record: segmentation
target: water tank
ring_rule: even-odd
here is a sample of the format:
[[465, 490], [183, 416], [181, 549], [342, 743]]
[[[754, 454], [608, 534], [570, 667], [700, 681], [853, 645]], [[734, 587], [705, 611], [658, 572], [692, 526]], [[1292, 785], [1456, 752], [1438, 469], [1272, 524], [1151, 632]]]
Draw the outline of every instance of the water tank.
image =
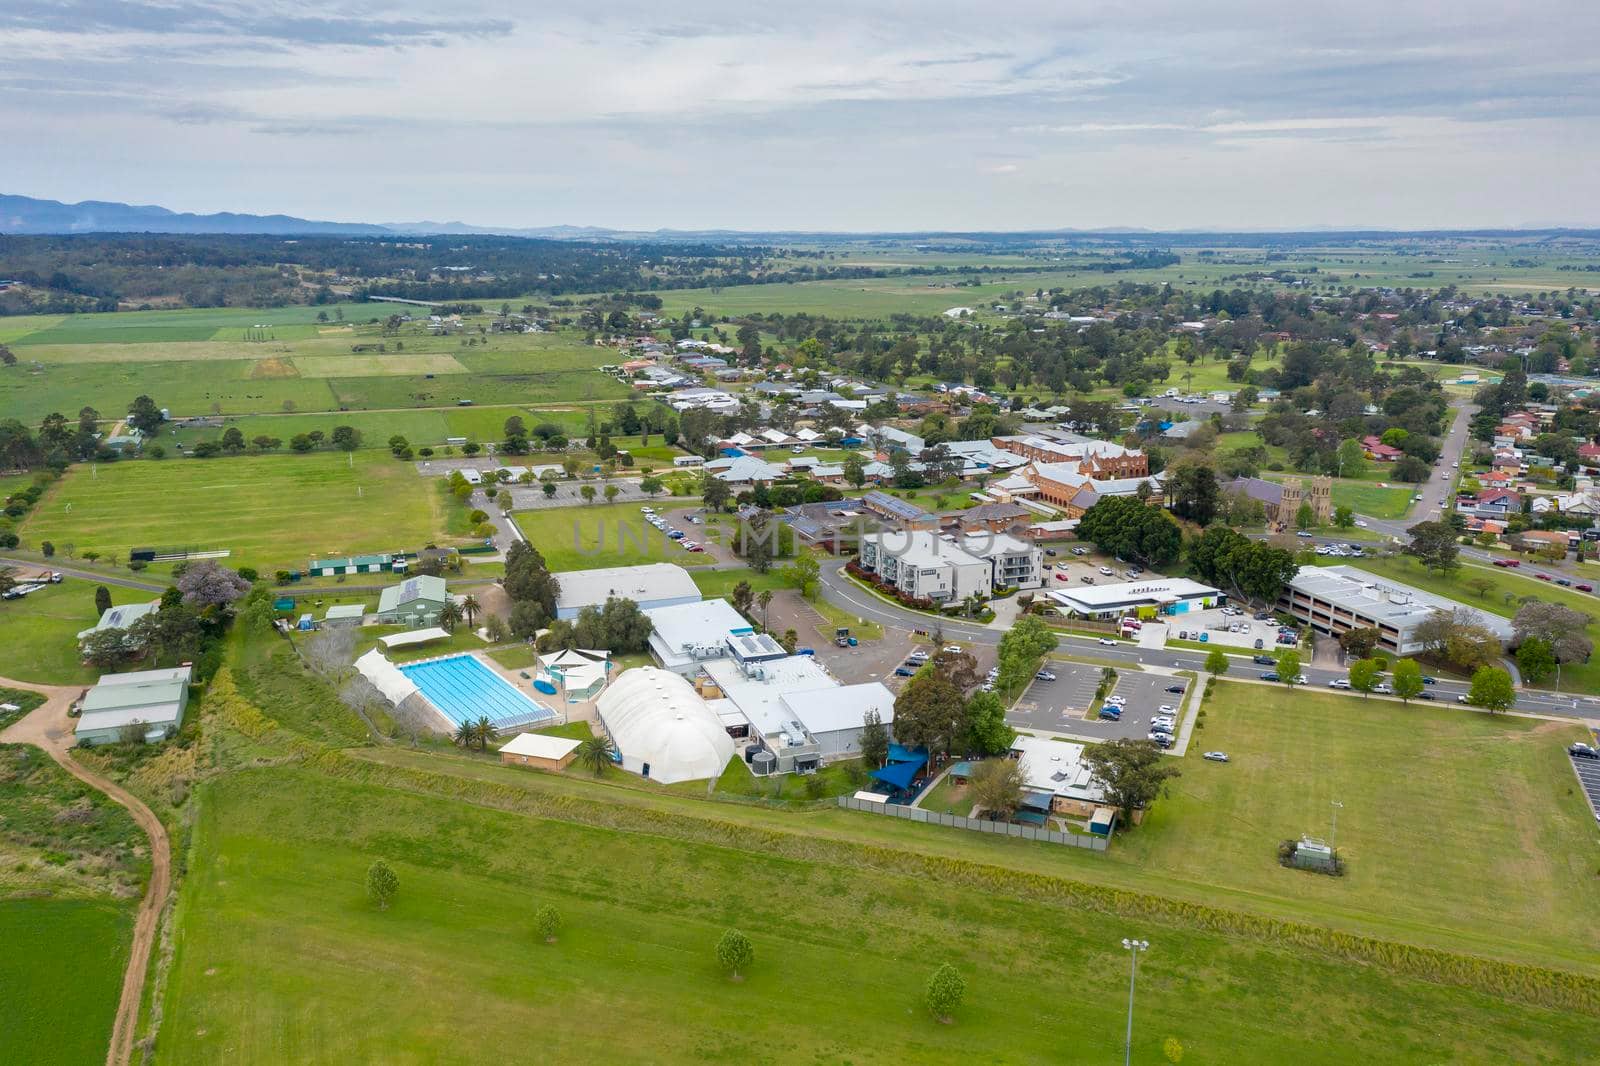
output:
[[761, 750], [754, 753], [751, 758], [750, 764], [752, 773], [763, 776], [772, 774], [776, 769], [777, 758], [771, 751]]

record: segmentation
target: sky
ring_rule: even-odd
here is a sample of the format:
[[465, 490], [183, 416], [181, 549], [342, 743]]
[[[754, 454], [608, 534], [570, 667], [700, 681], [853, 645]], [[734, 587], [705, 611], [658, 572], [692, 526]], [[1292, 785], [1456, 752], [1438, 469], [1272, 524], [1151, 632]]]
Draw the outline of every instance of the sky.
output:
[[229, 210], [359, 222], [465, 221], [476, 225], [842, 231], [1143, 227], [1148, 229], [1447, 228], [1600, 224], [1600, 3], [1590, 0], [1344, 2], [1240, 0], [975, 4], [934, 0], [767, 5], [717, 0], [433, 4], [206, 0], [3, 0], [0, 28], [0, 192], [63, 200], [118, 200], [199, 212]]

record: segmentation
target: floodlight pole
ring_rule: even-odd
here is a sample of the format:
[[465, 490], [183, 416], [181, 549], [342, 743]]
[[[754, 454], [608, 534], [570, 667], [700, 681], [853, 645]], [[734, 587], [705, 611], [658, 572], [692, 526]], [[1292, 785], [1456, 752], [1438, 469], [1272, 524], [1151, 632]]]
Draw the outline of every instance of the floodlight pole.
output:
[[1131, 965], [1129, 998], [1127, 1024], [1125, 1040], [1125, 1066], [1131, 1066], [1131, 1043], [1133, 1027], [1133, 1015], [1134, 995], [1137, 971], [1137, 960], [1140, 953], [1148, 949], [1149, 945], [1148, 941], [1122, 938], [1122, 946], [1130, 952]]
[[1337, 819], [1338, 811], [1344, 806], [1341, 801], [1331, 801], [1332, 813], [1332, 823], [1330, 837], [1330, 850], [1336, 850]]

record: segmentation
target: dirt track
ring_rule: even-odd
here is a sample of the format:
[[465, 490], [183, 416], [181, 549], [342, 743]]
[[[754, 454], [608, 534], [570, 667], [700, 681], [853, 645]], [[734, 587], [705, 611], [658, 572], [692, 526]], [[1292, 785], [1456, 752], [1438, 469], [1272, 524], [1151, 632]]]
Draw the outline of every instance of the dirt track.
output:
[[70, 756], [74, 728], [67, 712], [73, 700], [82, 690], [81, 686], [53, 687], [0, 678], [0, 685], [45, 694], [46, 702], [0, 734], [0, 742], [36, 745], [46, 752], [70, 774], [124, 806], [148, 836], [151, 847], [151, 876], [136, 916], [131, 949], [107, 1055], [107, 1066], [126, 1066], [130, 1059], [148, 965], [161, 912], [170, 890], [171, 848], [166, 828], [148, 807], [120, 786], [84, 768]]

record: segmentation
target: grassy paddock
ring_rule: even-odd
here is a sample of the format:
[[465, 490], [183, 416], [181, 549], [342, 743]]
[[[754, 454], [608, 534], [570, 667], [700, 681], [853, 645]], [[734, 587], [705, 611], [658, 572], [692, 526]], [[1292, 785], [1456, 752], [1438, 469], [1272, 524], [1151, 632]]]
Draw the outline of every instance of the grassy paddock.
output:
[[[96, 624], [100, 615], [94, 610], [94, 582], [68, 579], [59, 585], [49, 586], [22, 599], [0, 602], [0, 676], [41, 684], [87, 684], [93, 682], [100, 672], [81, 664], [75, 634]], [[147, 603], [158, 597], [156, 593], [107, 585], [114, 604]]]
[[[553, 572], [669, 562], [688, 567], [710, 565], [708, 554], [689, 553], [644, 521], [637, 503], [596, 504], [516, 512], [514, 518], [528, 540], [538, 548]], [[596, 485], [597, 493], [603, 493], [603, 486]]]
[[131, 942], [132, 905], [78, 900], [0, 900], [0, 988], [5, 1006], [5, 1023], [0, 1026], [0, 1062], [46, 1066], [77, 1066], [104, 1061]]
[[72, 542], [80, 554], [87, 549], [120, 553], [125, 560], [130, 549], [142, 546], [183, 546], [231, 549], [227, 565], [253, 565], [262, 568], [303, 566], [310, 556], [374, 550], [415, 549], [442, 532], [441, 500], [411, 465], [377, 453], [319, 453], [203, 460], [144, 461], [72, 468], [39, 503], [21, 529], [29, 547], [50, 539], [59, 547]]
[[[1126, 963], [1101, 915], [972, 887], [521, 816], [290, 770], [239, 773], [205, 786], [159, 1053], [163, 1062], [281, 1062], [598, 1059], [662, 1062], [945, 1062], [977, 1057], [1015, 1062], [1100, 1062], [1116, 1054], [1124, 1008], [1118, 996], [1062, 996], [1059, 975], [1070, 971], [1091, 987], [1116, 987]], [[1587, 1021], [1377, 971], [1179, 927], [1153, 926], [1139, 990], [1147, 1022], [1135, 1033], [1135, 1055], [1153, 1061], [1169, 1035], [1183, 1043], [1188, 1062], [1278, 1062], [1293, 1018], [1317, 1019], [1342, 1035], [1319, 1050], [1320, 1061], [1487, 1062], [1569, 1059], [1587, 1044]], [[965, 973], [970, 995], [953, 1026], [933, 1024], [918, 1002], [921, 983], [936, 962], [947, 959]], [[741, 984], [728, 982], [714, 968], [714, 940], [735, 923], [756, 941], [756, 961]], [[362, 873], [378, 854], [400, 873], [395, 907], [380, 914], [363, 899]], [[558, 944], [540, 944], [530, 925], [533, 909], [554, 904], [565, 919]], [[760, 1006], [776, 997], [817, 1024], [808, 1040], [796, 1042], [786, 1017]], [[1023, 934], [1033, 949], [1007, 950]]]

